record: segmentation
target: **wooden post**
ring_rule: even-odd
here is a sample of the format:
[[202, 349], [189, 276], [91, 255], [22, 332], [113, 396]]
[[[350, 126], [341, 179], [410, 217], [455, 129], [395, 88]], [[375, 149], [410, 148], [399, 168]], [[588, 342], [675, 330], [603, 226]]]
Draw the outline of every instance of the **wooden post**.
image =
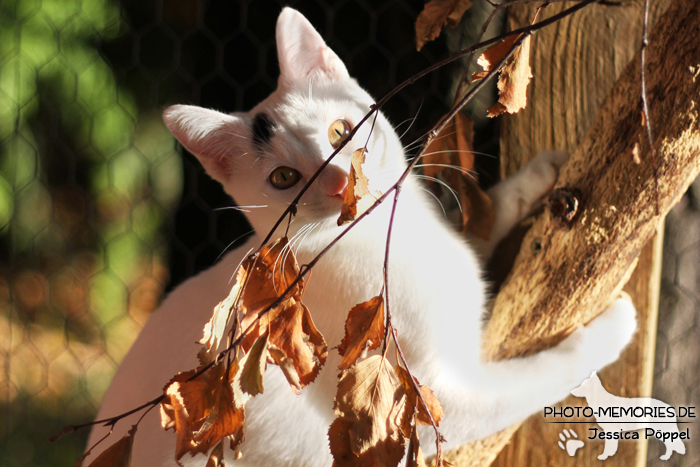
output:
[[[495, 359], [524, 355], [557, 343], [579, 323], [589, 321], [606, 306], [628, 276], [635, 261], [637, 266], [626, 287], [639, 311], [639, 333], [620, 361], [600, 374], [609, 392], [625, 397], [650, 396], [658, 289], [661, 235], [657, 233], [664, 216], [700, 171], [700, 77], [700, 14], [696, 0], [651, 1], [651, 25], [671, 3], [671, 7], [652, 30], [647, 55], [647, 80], [658, 165], [656, 170], [641, 126], [639, 64], [643, 2], [639, 0], [610, 5], [595, 5], [533, 36], [531, 58], [534, 78], [530, 85], [528, 106], [522, 113], [504, 119], [502, 142], [505, 176], [514, 172], [539, 151], [556, 148], [572, 151], [572, 158], [560, 175], [559, 187], [577, 189], [582, 207], [572, 223], [563, 225], [546, 212], [538, 218], [525, 239], [511, 276], [506, 280], [494, 303], [494, 314], [488, 326], [485, 351]], [[590, 441], [576, 457], [570, 457], [556, 445], [562, 428], [576, 428], [580, 437], [587, 434], [588, 425], [543, 424], [541, 415], [534, 415], [524, 425], [492, 465], [504, 466], [555, 465], [593, 465], [602, 451], [602, 442]], [[447, 459], [464, 466], [489, 465], [517, 428], [513, 427], [447, 454]], [[620, 444], [617, 454], [606, 461], [606, 465], [645, 465], [647, 445], [638, 441]], [[510, 11], [509, 26], [515, 28], [530, 23], [534, 8], [525, 6]], [[534, 255], [529, 244], [539, 236], [543, 249]], [[570, 406], [585, 405], [583, 401], [572, 397], [563, 403]], [[550, 15], [567, 6], [555, 3], [547, 8]], [[634, 162], [635, 144], [642, 161]]]

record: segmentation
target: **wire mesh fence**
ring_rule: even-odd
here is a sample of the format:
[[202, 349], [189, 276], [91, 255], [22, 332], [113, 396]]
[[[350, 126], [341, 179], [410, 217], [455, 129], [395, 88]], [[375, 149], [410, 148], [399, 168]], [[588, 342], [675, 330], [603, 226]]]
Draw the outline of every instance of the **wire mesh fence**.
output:
[[[674, 406], [700, 407], [700, 180], [696, 180], [677, 206], [667, 215], [664, 243], [661, 292], [660, 300], [654, 377], [653, 396]], [[692, 423], [678, 427], [684, 429], [690, 426], [691, 441], [686, 442], [686, 455], [672, 458], [667, 462], [659, 459], [666, 449], [662, 443], [650, 441], [648, 455], [648, 466], [674, 465], [680, 467], [700, 466], [700, 451], [698, 442], [691, 437], [698, 431]]]
[[[274, 0], [241, 1], [141, 0], [3, 0], [0, 4], [0, 359], [0, 467], [73, 465], [82, 452], [87, 432], [78, 433], [51, 445], [45, 440], [64, 424], [91, 420], [113, 373], [146, 319], [169, 288], [213, 263], [226, 248], [236, 248], [250, 228], [239, 213], [225, 209], [231, 202], [189, 154], [181, 154], [159, 115], [168, 104], [190, 103], [229, 112], [250, 108], [274, 90], [278, 73], [274, 37], [275, 18], [284, 3]], [[283, 2], [302, 11], [319, 30], [362, 85], [376, 98], [445, 54], [445, 46], [437, 41], [419, 53], [415, 52], [413, 25], [424, 0], [381, 2], [338, 0], [303, 0]], [[670, 217], [659, 334], [655, 395], [672, 403], [698, 405], [700, 359], [698, 320], [700, 305], [700, 219], [697, 190]], [[416, 116], [404, 140], [408, 144], [444, 114], [452, 83], [449, 69], [422, 79], [387, 104], [384, 111], [402, 132]], [[486, 133], [475, 149], [494, 154], [496, 146]], [[700, 463], [686, 456], [683, 466]]]
[[[208, 178], [192, 156], [181, 155], [159, 114], [167, 104], [190, 103], [229, 112], [249, 109], [275, 89], [278, 74], [274, 33], [276, 16], [286, 2], [263, 0], [235, 2], [217, 0], [207, 1], [6, 0], [0, 3], [0, 363], [0, 467], [73, 465], [84, 447], [86, 431], [49, 445], [47, 438], [64, 424], [91, 420], [117, 365], [166, 290], [211, 264], [251, 229], [239, 213], [224, 209], [231, 203], [220, 187]], [[397, 82], [428, 66], [445, 51], [438, 43], [417, 54], [413, 41], [413, 23], [424, 2], [420, 0], [396, 2], [298, 1], [288, 3], [303, 12], [322, 32], [363, 86], [376, 96], [384, 95]], [[426, 77], [390, 103], [385, 110], [396, 125], [418, 115], [406, 138], [413, 138], [443, 114], [450, 83], [446, 73]]]

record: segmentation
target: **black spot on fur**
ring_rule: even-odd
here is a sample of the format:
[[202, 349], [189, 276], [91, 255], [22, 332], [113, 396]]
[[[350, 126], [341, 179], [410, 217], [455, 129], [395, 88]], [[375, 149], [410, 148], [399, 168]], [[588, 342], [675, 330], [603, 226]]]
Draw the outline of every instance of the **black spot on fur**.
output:
[[258, 113], [253, 119], [252, 131], [253, 143], [259, 148], [268, 145], [273, 135], [274, 124], [270, 118], [266, 113]]

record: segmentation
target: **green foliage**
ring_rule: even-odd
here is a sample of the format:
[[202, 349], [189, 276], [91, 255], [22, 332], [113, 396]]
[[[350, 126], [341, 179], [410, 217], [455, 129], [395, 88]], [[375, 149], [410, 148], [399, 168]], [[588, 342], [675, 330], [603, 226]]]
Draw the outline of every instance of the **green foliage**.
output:
[[[50, 447], [43, 441], [63, 423], [75, 423], [91, 416], [116, 366], [132, 343], [140, 326], [158, 301], [167, 279], [163, 230], [181, 193], [182, 169], [173, 139], [157, 112], [136, 100], [95, 45], [99, 42], [109, 42], [129, 31], [115, 0], [1, 0], [0, 5], [0, 250], [7, 251], [0, 260], [0, 366], [7, 369], [0, 377], [0, 421], [0, 465], [72, 465], [88, 432]], [[39, 440], [29, 428], [42, 426]], [[46, 405], [65, 407], [62, 411], [45, 410]], [[81, 400], [79, 411], [71, 409], [77, 397]], [[31, 424], [18, 423], [26, 418]]]

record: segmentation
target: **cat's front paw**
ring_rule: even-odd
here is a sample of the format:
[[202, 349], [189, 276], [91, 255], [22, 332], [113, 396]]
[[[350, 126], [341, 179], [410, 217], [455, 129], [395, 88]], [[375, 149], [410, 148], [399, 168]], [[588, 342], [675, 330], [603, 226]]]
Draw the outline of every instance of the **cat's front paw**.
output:
[[541, 192], [540, 197], [544, 196], [552, 190], [558, 178], [560, 169], [568, 160], [570, 156], [568, 152], [559, 150], [553, 150], [549, 151], [544, 151], [537, 154], [528, 165], [528, 170], [531, 171], [533, 178], [538, 180]]
[[578, 330], [582, 334], [576, 338], [581, 339], [581, 346], [579, 350], [579, 357], [590, 366], [590, 370], [599, 369], [617, 359], [623, 350], [631, 341], [637, 328], [636, 309], [626, 293], [611, 303], [608, 308], [584, 327]]

